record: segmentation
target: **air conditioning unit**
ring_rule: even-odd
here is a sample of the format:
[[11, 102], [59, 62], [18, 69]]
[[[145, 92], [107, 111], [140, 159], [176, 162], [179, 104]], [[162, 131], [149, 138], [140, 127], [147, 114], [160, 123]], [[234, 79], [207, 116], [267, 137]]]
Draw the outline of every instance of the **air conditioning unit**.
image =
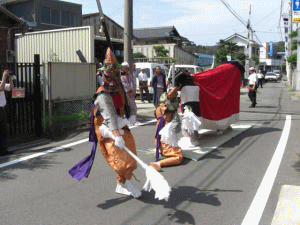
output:
[[14, 51], [12, 50], [7, 50], [6, 53], [6, 59], [7, 63], [11, 63], [14, 62], [14, 56], [15, 58], [14, 53]]

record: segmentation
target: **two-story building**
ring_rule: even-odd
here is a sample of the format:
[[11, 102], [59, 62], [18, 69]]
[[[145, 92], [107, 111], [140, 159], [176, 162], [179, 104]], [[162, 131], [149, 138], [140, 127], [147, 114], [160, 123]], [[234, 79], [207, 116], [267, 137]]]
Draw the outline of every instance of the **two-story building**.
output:
[[[260, 55], [259, 59], [260, 63], [259, 68], [263, 71], [265, 72], [272, 71], [275, 69], [280, 69], [280, 66], [284, 64], [285, 64], [285, 60], [284, 43], [282, 42], [265, 42], [260, 48]], [[280, 46], [282, 43], [282, 48], [280, 48]]]
[[[94, 13], [92, 14], [86, 14], [82, 15], [82, 25], [85, 26], [92, 26], [95, 38], [95, 56], [99, 62], [103, 62], [105, 58], [105, 51], [104, 51], [107, 46], [106, 40], [103, 33], [100, 32], [101, 27], [100, 20], [100, 14], [98, 13]], [[123, 53], [124, 48], [123, 39], [124, 32], [124, 28], [117, 23], [113, 20], [105, 15], [105, 21], [107, 26], [108, 32], [110, 36], [115, 53], [116, 56], [119, 62], [123, 62], [124, 51]]]
[[15, 33], [18, 32], [25, 32], [27, 28], [27, 27], [23, 20], [22, 20], [15, 15], [4, 7], [0, 5], [0, 44], [1, 42], [0, 49], [0, 64], [13, 63], [15, 60], [14, 55], [15, 45], [14, 47]]
[[154, 51], [154, 46], [163, 45], [165, 49], [169, 51], [168, 56], [169, 58], [176, 59], [176, 64], [188, 64], [197, 65], [197, 56], [190, 53], [181, 48], [182, 44], [188, 40], [180, 35], [177, 30], [174, 26], [169, 26], [167, 27], [145, 28], [138, 29], [134, 29], [133, 33], [135, 38], [133, 46], [133, 53], [142, 53], [149, 60], [156, 58], [155, 49]]
[[20, 18], [22, 18], [30, 27], [31, 31], [47, 30], [63, 28], [82, 26], [81, 25], [82, 5], [74, 3], [54, 0], [3, 0], [3, 5], [10, 11]]
[[248, 38], [245, 37], [239, 34], [236, 33], [232, 35], [225, 39], [223, 40], [229, 42], [236, 43], [240, 48], [240, 50], [244, 51], [245, 55], [248, 55], [248, 47], [250, 43], [252, 47], [252, 55], [260, 56], [259, 55], [261, 45], [258, 43], [254, 41], [249, 42]]

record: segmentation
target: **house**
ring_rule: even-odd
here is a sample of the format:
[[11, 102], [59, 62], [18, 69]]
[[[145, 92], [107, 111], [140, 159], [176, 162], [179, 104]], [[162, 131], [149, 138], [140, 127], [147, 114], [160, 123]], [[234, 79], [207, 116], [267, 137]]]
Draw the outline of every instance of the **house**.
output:
[[8, 10], [4, 7], [0, 5], [0, 43], [1, 41], [0, 50], [0, 64], [13, 63], [15, 60], [14, 55], [14, 51], [15, 49], [14, 44], [15, 36], [16, 32], [23, 33], [26, 31], [27, 27], [23, 20], [22, 20]]
[[[93, 27], [94, 30], [93, 30], [95, 38], [95, 56], [99, 62], [103, 62], [103, 61], [105, 57], [105, 50], [107, 47], [106, 38], [105, 40], [104, 34], [100, 33], [100, 27], [101, 29], [100, 20], [100, 14], [98, 13], [95, 13], [91, 14], [86, 14], [82, 15], [82, 22], [83, 26], [89, 26]], [[124, 51], [123, 53], [124, 48], [123, 39], [124, 32], [124, 28], [118, 24], [113, 20], [105, 15], [105, 20], [107, 27], [112, 43], [115, 54], [119, 62], [123, 62]]]
[[186, 38], [182, 37], [174, 26], [170, 26], [166, 27], [144, 28], [138, 29], [134, 29], [133, 32], [135, 39], [133, 42], [133, 53], [141, 53], [146, 56], [148, 60], [153, 60], [157, 57], [154, 50], [154, 46], [163, 45], [165, 49], [169, 51], [169, 58], [176, 59], [176, 64], [188, 64], [197, 65], [197, 56], [194, 55], [186, 51], [182, 48], [182, 45], [189, 41]]
[[[94, 32], [95, 36], [101, 36], [100, 29], [101, 28], [100, 23], [100, 14], [98, 13], [93, 13], [91, 14], [86, 14], [82, 15], [82, 25], [85, 26], [93, 26], [94, 28]], [[123, 39], [124, 32], [124, 28], [118, 24], [113, 20], [105, 15], [104, 15], [107, 28], [111, 39], [112, 38], [119, 39]]]
[[[223, 40], [229, 42], [236, 43], [240, 48], [240, 49], [244, 51], [245, 55], [248, 55], [248, 49], [249, 43], [248, 38], [245, 37], [239, 34], [236, 33], [225, 39]], [[254, 55], [259, 56], [259, 55], [261, 44], [259, 44], [254, 41], [250, 42], [252, 45], [252, 55]]]
[[21, 18], [29, 25], [31, 30], [34, 31], [47, 30], [63, 28], [81, 26], [82, 5], [69, 2], [60, 1], [54, 0], [3, 0], [3, 5], [10, 11], [20, 18]]
[[267, 72], [272, 71], [275, 69], [280, 69], [280, 65], [285, 64], [285, 50], [284, 43], [282, 42], [265, 42], [260, 49], [260, 55], [259, 59], [260, 63], [259, 67], [262, 71]]

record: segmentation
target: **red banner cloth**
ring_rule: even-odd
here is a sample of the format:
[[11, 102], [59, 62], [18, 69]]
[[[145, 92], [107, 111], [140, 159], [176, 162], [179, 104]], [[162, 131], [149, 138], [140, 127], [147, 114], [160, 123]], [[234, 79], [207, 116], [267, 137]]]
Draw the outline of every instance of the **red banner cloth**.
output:
[[239, 67], [233, 64], [225, 63], [213, 69], [199, 73], [193, 74], [194, 82], [200, 86], [200, 105], [201, 117], [210, 120], [222, 120], [240, 112], [240, 71]]

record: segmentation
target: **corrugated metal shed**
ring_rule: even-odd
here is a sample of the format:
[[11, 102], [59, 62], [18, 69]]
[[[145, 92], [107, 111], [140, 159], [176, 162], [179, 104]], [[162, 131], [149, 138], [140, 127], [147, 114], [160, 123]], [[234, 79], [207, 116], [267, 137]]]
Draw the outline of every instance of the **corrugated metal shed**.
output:
[[83, 26], [85, 27], [80, 27], [63, 29], [51, 30], [36, 32], [27, 33], [23, 36], [19, 35], [16, 41], [16, 61], [19, 62], [26, 62], [26, 63], [34, 61], [34, 54], [39, 54], [41, 63], [56, 62], [70, 62], [75, 63], [82, 62], [79, 56], [78, 57], [78, 52], [81, 52], [85, 59], [87, 63], [94, 63], [94, 37], [93, 30], [91, 26]]

